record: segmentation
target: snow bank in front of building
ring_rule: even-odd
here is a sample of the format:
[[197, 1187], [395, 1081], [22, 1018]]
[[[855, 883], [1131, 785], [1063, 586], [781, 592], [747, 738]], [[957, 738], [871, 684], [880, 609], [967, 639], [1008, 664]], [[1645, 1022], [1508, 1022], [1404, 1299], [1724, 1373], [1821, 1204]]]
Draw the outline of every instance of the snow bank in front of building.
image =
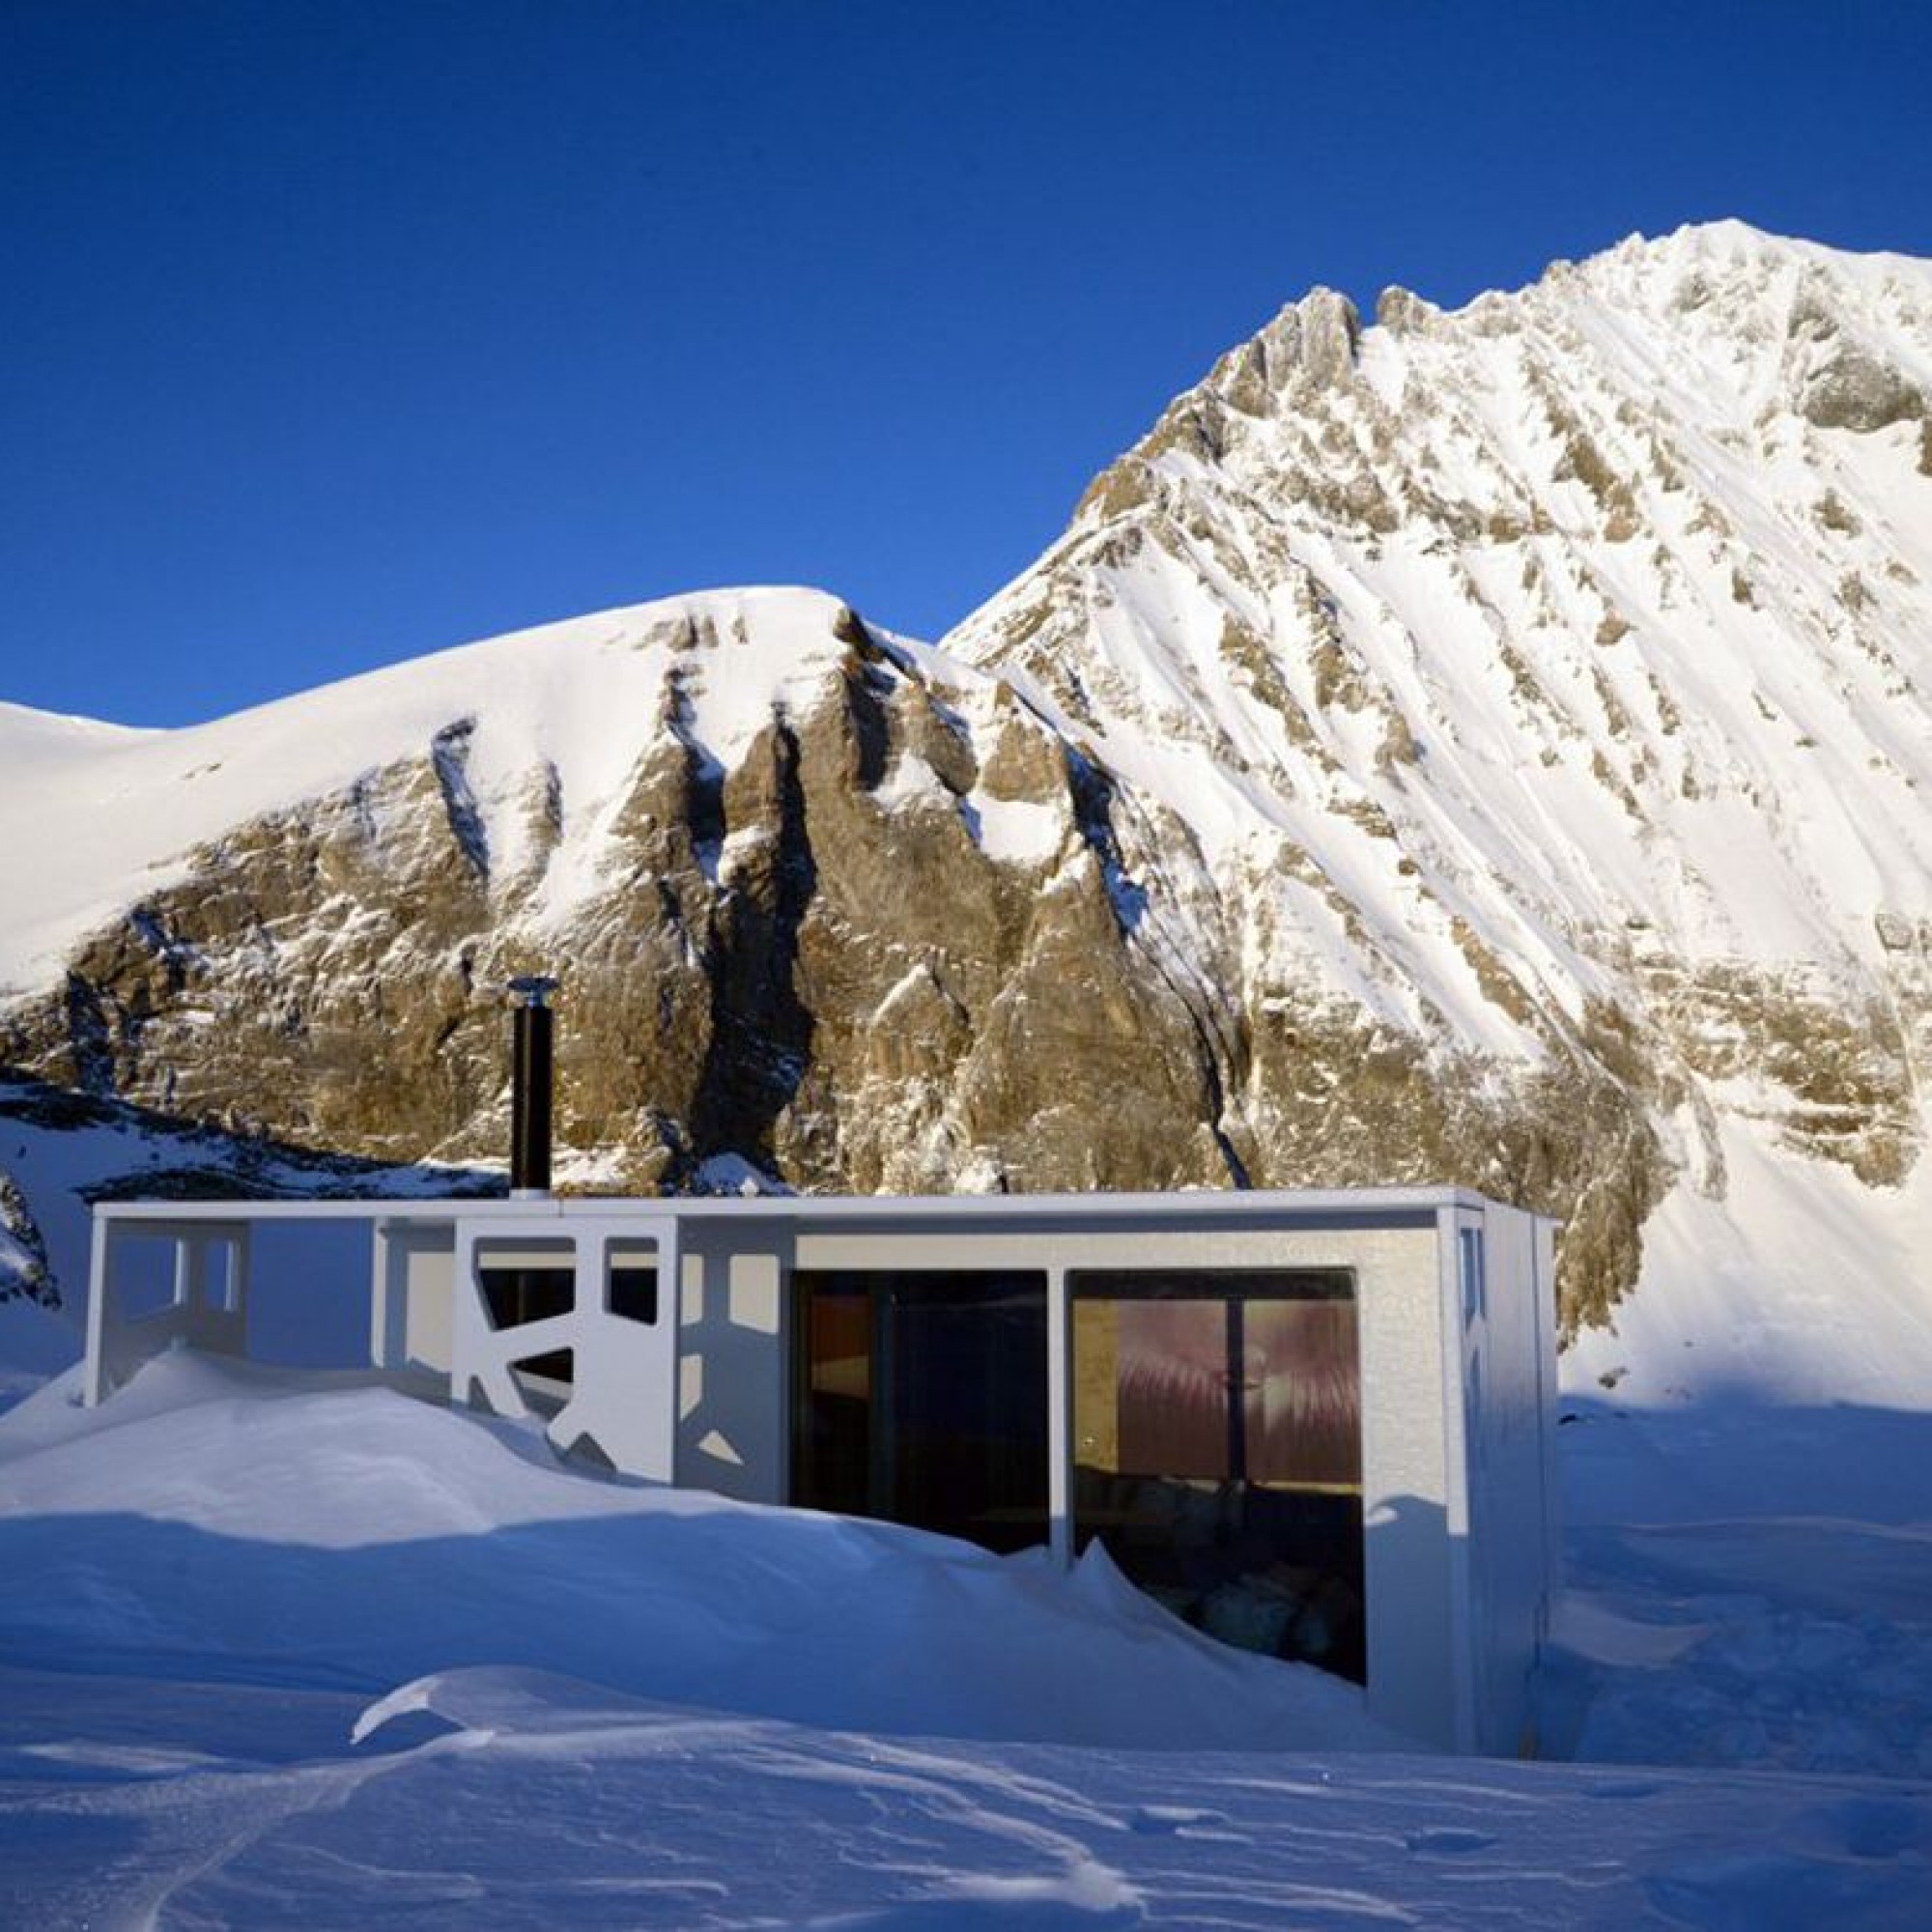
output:
[[[1095, 1556], [1069, 1576], [910, 1530], [601, 1479], [558, 1466], [534, 1430], [415, 1403], [386, 1390], [173, 1354], [153, 1363], [103, 1408], [79, 1409], [69, 1374], [0, 1418], [0, 1924], [355, 1925], [400, 1913], [413, 1923], [975, 1927], [1352, 1922], [1919, 1926], [1932, 1882], [1932, 1783], [1915, 1760], [1931, 1699], [1923, 1412], [1784, 1410], [1789, 1452], [1764, 1460], [1776, 1410], [1628, 1410], [1572, 1395], [1563, 1433], [1574, 1573], [1559, 1627], [1548, 1741], [1621, 1764], [1520, 1764], [1423, 1756], [1367, 1725], [1356, 1690], [1305, 1669], [1220, 1649], [1172, 1621]], [[1866, 1521], [1807, 1519], [1834, 1478]]]
[[1068, 1577], [1038, 1554], [1009, 1559], [914, 1530], [589, 1476], [559, 1465], [535, 1427], [483, 1420], [372, 1386], [317, 1391], [272, 1373], [179, 1354], [160, 1358], [100, 1410], [75, 1409], [70, 1375], [0, 1418], [0, 1625], [12, 1662], [58, 1670], [79, 1659], [159, 1652], [173, 1672], [364, 1686], [373, 1695], [428, 1672], [483, 1664], [540, 1667], [681, 1705], [893, 1733], [1203, 1749], [1389, 1747], [1401, 1742], [1365, 1718], [1360, 1691], [1321, 1673], [1224, 1649], [1167, 1617], [1094, 1553]]

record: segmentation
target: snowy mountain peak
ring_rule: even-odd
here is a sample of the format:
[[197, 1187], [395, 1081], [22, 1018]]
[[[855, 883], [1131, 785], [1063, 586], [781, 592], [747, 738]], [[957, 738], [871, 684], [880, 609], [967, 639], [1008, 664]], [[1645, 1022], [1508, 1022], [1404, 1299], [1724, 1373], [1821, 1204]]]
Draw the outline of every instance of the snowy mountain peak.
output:
[[934, 650], [869, 629], [835, 599], [805, 590], [712, 591], [481, 642], [181, 733], [119, 734], [0, 713], [0, 749], [34, 762], [37, 782], [1, 800], [0, 1056], [50, 1078], [383, 1155], [487, 1153], [501, 1129], [500, 979], [561, 963], [579, 1058], [565, 1069], [565, 1175], [581, 1185], [695, 1184], [717, 1159], [751, 1160], [801, 1186], [904, 1190], [1455, 1180], [1561, 1215], [1568, 1312], [1598, 1316], [1636, 1278], [1659, 1214], [1721, 1219], [1782, 1160], [1899, 1200], [1924, 1186], [1932, 1010], [1932, 267], [1897, 257], [1847, 255], [1721, 223], [1619, 246], [1450, 311], [1394, 288], [1367, 327], [1345, 296], [1315, 288], [1220, 360], [1089, 489], [1062, 541]]
[[[1763, 384], [1785, 378], [1783, 401], [1822, 427], [1876, 428], [1925, 414], [1924, 329], [1932, 299], [1932, 265], [1892, 254], [1859, 255], [1765, 234], [1736, 220], [1684, 227], [1658, 241], [1635, 236], [1582, 263], [1558, 260], [1533, 285], [1513, 294], [1489, 292], [1451, 312], [1402, 287], [1387, 288], [1378, 299], [1374, 329], [1395, 338], [1431, 335], [1445, 319], [1455, 332], [1492, 336], [1574, 333], [1591, 309], [1618, 313], [1632, 353], [1668, 361], [1667, 339], [1680, 362], [1698, 341], [1721, 345], [1716, 390], [1742, 422], [1753, 421], [1768, 402]], [[1267, 416], [1279, 399], [1294, 397], [1297, 379], [1321, 384], [1344, 383], [1353, 374], [1364, 333], [1350, 298], [1319, 286], [1282, 310], [1257, 336], [1224, 356], [1200, 388], [1248, 417]], [[1884, 373], [1869, 397], [1834, 397], [1823, 372], [1849, 358]], [[1795, 340], [1824, 353], [1793, 358], [1782, 349]], [[1848, 384], [1873, 386], [1868, 371]]]
[[1875, 1180], [1897, 1180], [1918, 1159], [1932, 1050], [1932, 264], [1844, 254], [1722, 222], [1616, 248], [1450, 312], [1392, 289], [1365, 330], [1345, 298], [1318, 289], [1225, 357], [1089, 489], [1062, 544], [946, 639], [947, 649], [1020, 685], [1151, 805], [1122, 857], [1157, 904], [1245, 908], [1205, 952], [1197, 913], [1174, 938], [1250, 1012], [1296, 1015], [1279, 1054], [1256, 1052], [1249, 1102], [1264, 1112], [1329, 1013], [1500, 1065], [1574, 1065], [1578, 1051], [1658, 1107], [1658, 1169], [1722, 1192], [1727, 1112]]
[[[0, 761], [36, 779], [0, 805], [17, 823], [0, 842], [0, 903], [16, 910], [0, 944], [0, 997], [33, 988], [96, 923], [182, 874], [194, 854], [237, 828], [371, 782], [378, 773], [425, 758], [470, 817], [471, 848], [510, 874], [536, 864], [551, 873], [561, 903], [596, 874], [613, 803], [668, 725], [722, 768], [735, 764], [758, 730], [839, 674], [855, 644], [869, 636], [846, 604], [819, 589], [764, 587], [707, 591], [595, 613], [459, 646], [181, 730], [136, 731], [9, 707], [0, 710]], [[30, 836], [28, 817], [64, 828], [57, 841]]]
[[[1918, 641], [1932, 616], [1932, 267], [1845, 257], [1757, 237], [1738, 224], [1630, 243], [1510, 297], [1490, 296], [1444, 314], [1399, 290], [1379, 307], [1392, 320], [1361, 332], [1351, 305], [1325, 290], [1292, 305], [1173, 404], [1138, 447], [1096, 478], [1066, 540], [951, 639], [952, 648], [1036, 681], [1065, 717], [1154, 756], [1167, 735], [1192, 740], [1217, 771], [1239, 770], [1265, 795], [1264, 821], [1347, 778], [1401, 824], [1415, 816], [1408, 745], [1433, 745], [1459, 767], [1488, 817], [1513, 793], [1541, 825], [1556, 793], [1575, 795], [1540, 863], [1510, 864], [1519, 878], [1545, 872], [1579, 915], [1608, 888], [1619, 919], [1684, 896], [1685, 879], [1740, 872], [1709, 803], [1737, 803], [1763, 833], [1763, 866], [1745, 868], [1776, 888], [1747, 908], [1726, 889], [1690, 888], [1718, 918], [1719, 943], [1781, 950], [1791, 934], [1765, 929], [1823, 918], [1832, 946], [1870, 955], [1874, 913], [1896, 903], [1916, 919], [1931, 867], [1924, 813], [1909, 810], [1924, 769], [1929, 717]], [[1847, 781], [1870, 793], [1875, 841], [1845, 809]], [[1415, 824], [1418, 866], [1437, 836]]]

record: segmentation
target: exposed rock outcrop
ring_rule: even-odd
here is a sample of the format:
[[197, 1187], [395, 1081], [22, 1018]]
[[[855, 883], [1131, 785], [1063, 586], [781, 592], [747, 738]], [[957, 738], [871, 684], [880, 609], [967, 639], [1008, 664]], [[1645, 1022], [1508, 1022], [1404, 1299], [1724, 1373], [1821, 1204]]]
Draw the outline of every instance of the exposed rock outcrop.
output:
[[800, 1187], [919, 1191], [1458, 1180], [1562, 1216], [1561, 1281], [1570, 1321], [1601, 1320], [1637, 1275], [1647, 1219], [1673, 1183], [1722, 1193], [1726, 1122], [1887, 1188], [1922, 1158], [1932, 1038], [1931, 509], [1922, 400], [1932, 380], [1932, 270], [1881, 257], [1859, 261], [1721, 226], [1619, 249], [1451, 314], [1394, 289], [1366, 331], [1346, 298], [1317, 290], [1223, 359], [1083, 497], [1065, 539], [935, 650], [893, 638], [813, 592], [710, 593], [469, 647], [236, 720], [151, 740], [44, 732], [36, 810], [99, 795], [90, 774], [111, 759], [120, 805], [103, 919], [86, 894], [35, 921], [0, 961], [0, 1057], [77, 1090], [384, 1158], [488, 1159], [506, 1138], [500, 982], [538, 966], [564, 976], [558, 1174], [565, 1184], [631, 1189], [703, 1185], [713, 1158], [735, 1154]]

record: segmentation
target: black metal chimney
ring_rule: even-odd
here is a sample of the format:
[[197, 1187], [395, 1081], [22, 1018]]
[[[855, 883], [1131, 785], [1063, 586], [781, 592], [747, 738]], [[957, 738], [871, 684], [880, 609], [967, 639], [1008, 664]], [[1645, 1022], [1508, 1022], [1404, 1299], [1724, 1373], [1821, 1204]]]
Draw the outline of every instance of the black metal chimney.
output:
[[539, 1198], [550, 1194], [551, 1174], [553, 1074], [553, 1012], [548, 1001], [559, 986], [556, 980], [541, 976], [523, 976], [507, 982], [514, 1000], [513, 1032], [511, 1198]]

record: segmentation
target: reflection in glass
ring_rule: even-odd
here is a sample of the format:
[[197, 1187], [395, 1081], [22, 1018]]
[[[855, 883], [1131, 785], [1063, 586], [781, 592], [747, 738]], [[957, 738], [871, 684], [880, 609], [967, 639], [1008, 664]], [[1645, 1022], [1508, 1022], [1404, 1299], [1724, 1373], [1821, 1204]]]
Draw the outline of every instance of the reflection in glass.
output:
[[1222, 1479], [1230, 1474], [1229, 1377], [1229, 1319], [1223, 1302], [1150, 1299], [1118, 1303], [1118, 1468], [1134, 1473]]
[[1259, 1483], [1359, 1489], [1361, 1470], [1358, 1355], [1355, 1304], [1350, 1300], [1286, 1300], [1238, 1303], [1244, 1322], [1251, 1379], [1247, 1382], [1249, 1476]]
[[1122, 1570], [1187, 1621], [1241, 1646], [1315, 1662], [1359, 1680], [1363, 1673], [1359, 1367], [1352, 1281], [1339, 1272], [1184, 1270], [1073, 1274], [1076, 1542], [1099, 1536]]

